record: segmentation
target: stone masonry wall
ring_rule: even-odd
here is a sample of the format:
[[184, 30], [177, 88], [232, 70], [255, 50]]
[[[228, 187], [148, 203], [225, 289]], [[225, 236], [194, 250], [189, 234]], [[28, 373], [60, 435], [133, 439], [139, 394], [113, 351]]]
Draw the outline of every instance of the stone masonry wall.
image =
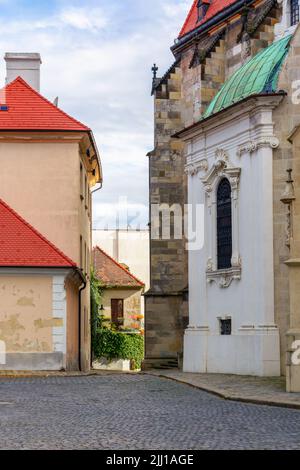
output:
[[[273, 179], [274, 197], [274, 258], [275, 280], [275, 309], [276, 321], [280, 329], [281, 343], [281, 354], [282, 372], [285, 373], [287, 343], [286, 342], [286, 334], [289, 328], [290, 323], [289, 310], [290, 295], [289, 290], [289, 269], [285, 263], [290, 257], [290, 251], [286, 244], [287, 208], [280, 200], [285, 188], [287, 177], [286, 170], [290, 168], [294, 169], [294, 173], [293, 177], [297, 178], [296, 155], [293, 155], [293, 148], [288, 138], [296, 127], [300, 125], [300, 104], [293, 103], [293, 82], [300, 79], [300, 32], [299, 27], [293, 39], [290, 51], [279, 78], [278, 88], [287, 92], [287, 96], [283, 100], [281, 104], [274, 112], [275, 135], [280, 141], [280, 146], [274, 153]], [[298, 181], [297, 179], [294, 184], [297, 185]]]
[[[151, 283], [150, 291], [145, 295], [146, 356], [145, 369], [148, 361], [153, 366], [153, 360], [162, 360], [171, 358], [175, 360], [182, 352], [182, 340], [185, 324], [182, 318], [183, 289], [187, 286], [187, 253], [185, 249], [185, 240], [171, 240], [150, 240], [151, 271], [150, 275]], [[155, 148], [149, 157], [150, 185], [150, 204], [166, 204], [170, 207], [174, 204], [180, 204], [183, 212], [187, 197], [187, 185], [184, 167], [183, 144], [177, 139], [170, 138], [174, 133], [182, 128], [181, 111], [181, 71], [179, 67], [174, 67], [167, 78], [155, 92]], [[174, 219], [171, 219], [171, 236], [174, 232], [173, 227]]]

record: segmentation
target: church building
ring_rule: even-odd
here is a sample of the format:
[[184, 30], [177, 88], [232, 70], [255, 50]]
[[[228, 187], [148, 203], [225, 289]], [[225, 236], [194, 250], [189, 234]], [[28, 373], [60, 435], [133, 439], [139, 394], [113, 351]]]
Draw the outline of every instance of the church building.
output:
[[[261, 376], [287, 375], [287, 391], [300, 391], [300, 371], [293, 358], [295, 346], [300, 337], [299, 293], [300, 271], [299, 195], [298, 130], [300, 122], [299, 91], [300, 75], [299, 66], [300, 56], [299, 5], [297, 0], [287, 0], [281, 3], [272, 0], [258, 1], [243, 1], [202, 0], [194, 2], [178, 39], [172, 48], [176, 61], [163, 79], [154, 78], [153, 89], [156, 102], [156, 143], [154, 152], [150, 157], [150, 168], [156, 169], [166, 157], [160, 147], [168, 147], [170, 156], [177, 141], [177, 158], [185, 168], [187, 192], [186, 199], [192, 208], [199, 206], [204, 208], [204, 246], [199, 250], [186, 252], [188, 268], [189, 321], [184, 333], [183, 367], [186, 372], [224, 373]], [[176, 122], [162, 113], [177, 99], [178, 118]], [[165, 182], [158, 174], [153, 181], [152, 199], [159, 194], [153, 183], [159, 187], [162, 195]], [[163, 126], [161, 119], [168, 121], [165, 126], [174, 130], [168, 134], [168, 140], [161, 137]], [[168, 164], [176, 171], [176, 167], [170, 157]], [[163, 269], [173, 269], [170, 264]]]

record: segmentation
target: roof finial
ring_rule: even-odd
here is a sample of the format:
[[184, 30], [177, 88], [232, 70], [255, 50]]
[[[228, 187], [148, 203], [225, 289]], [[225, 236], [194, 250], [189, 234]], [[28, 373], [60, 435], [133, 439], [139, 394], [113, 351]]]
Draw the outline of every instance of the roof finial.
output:
[[154, 81], [157, 77], [158, 68], [155, 62], [154, 64], [151, 70], [152, 70], [153, 74], [153, 79]]

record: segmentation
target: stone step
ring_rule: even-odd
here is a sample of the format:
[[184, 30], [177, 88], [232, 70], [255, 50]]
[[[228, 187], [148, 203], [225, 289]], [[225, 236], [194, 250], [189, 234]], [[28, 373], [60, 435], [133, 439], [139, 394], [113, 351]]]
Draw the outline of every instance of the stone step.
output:
[[174, 358], [168, 358], [164, 359], [161, 358], [157, 359], [148, 359], [144, 361], [143, 365], [142, 370], [149, 370], [153, 369], [158, 370], [165, 370], [178, 369], [179, 363], [178, 365], [178, 360]]

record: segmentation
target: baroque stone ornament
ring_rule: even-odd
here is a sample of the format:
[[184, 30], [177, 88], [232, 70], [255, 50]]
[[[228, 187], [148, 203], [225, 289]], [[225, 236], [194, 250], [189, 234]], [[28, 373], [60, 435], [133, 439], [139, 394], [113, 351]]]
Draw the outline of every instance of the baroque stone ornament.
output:
[[213, 272], [213, 259], [211, 258], [209, 258], [207, 262], [207, 272]]
[[202, 182], [205, 188], [206, 193], [211, 193], [213, 189], [218, 183], [219, 179], [223, 177], [227, 177], [232, 185], [232, 189], [236, 190], [238, 187], [240, 177], [241, 169], [231, 164], [228, 153], [223, 149], [217, 149], [215, 153], [215, 162], [212, 166], [209, 172], [202, 178]]
[[194, 176], [201, 172], [207, 172], [208, 168], [208, 161], [205, 159], [202, 160], [196, 163], [191, 163], [186, 165], [185, 169], [185, 173], [190, 176]]
[[[242, 263], [239, 251], [239, 211], [238, 207], [239, 193], [239, 187], [241, 168], [233, 165], [230, 160], [229, 155], [226, 150], [218, 148], [215, 153], [215, 161], [210, 170], [201, 180], [206, 194], [207, 214], [208, 215], [207, 222], [208, 244], [210, 251], [210, 256], [207, 262], [206, 273], [208, 283], [217, 282], [220, 288], [228, 288], [234, 280], [241, 280]], [[232, 253], [231, 268], [223, 270], [218, 270], [216, 241], [217, 235], [217, 191], [220, 182], [224, 177], [229, 181], [231, 186], [232, 210]]]
[[243, 154], [248, 153], [252, 154], [260, 148], [265, 147], [269, 147], [273, 149], [274, 149], [278, 148], [280, 143], [278, 139], [274, 136], [269, 136], [271, 137], [265, 137], [258, 139], [254, 141], [250, 141], [243, 144], [238, 147], [237, 154], [238, 157], [241, 157]]
[[219, 287], [223, 289], [229, 288], [233, 281], [236, 280], [241, 280], [241, 267], [232, 267], [232, 268], [224, 270], [216, 271], [207, 271], [207, 282], [210, 283], [214, 282], [218, 283]]
[[242, 36], [241, 45], [242, 48], [241, 53], [242, 62], [245, 63], [251, 56], [251, 39], [249, 34], [247, 33], [249, 32], [244, 32]]
[[223, 149], [217, 149], [215, 153], [215, 157], [217, 161], [218, 160], [225, 162], [228, 162], [229, 160], [229, 156], [227, 152]]

